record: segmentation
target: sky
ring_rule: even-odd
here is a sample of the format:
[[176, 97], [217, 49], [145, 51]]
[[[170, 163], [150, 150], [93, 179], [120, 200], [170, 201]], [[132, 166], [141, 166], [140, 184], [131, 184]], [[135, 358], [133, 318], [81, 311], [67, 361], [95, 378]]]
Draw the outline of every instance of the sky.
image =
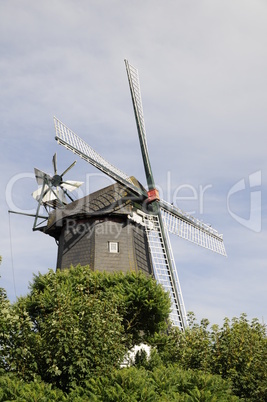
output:
[[225, 317], [234, 318], [245, 312], [249, 319], [258, 318], [260, 322], [267, 322], [267, 223], [266, 194], [267, 176], [266, 139], [267, 117], [267, 3], [263, 0], [135, 0], [48, 0], [44, 2], [11, 0], [0, 2], [0, 106], [1, 136], [0, 253], [2, 257], [0, 286], [5, 288], [12, 303], [20, 296], [26, 295], [34, 274], [56, 268], [57, 246], [53, 238], [32, 230], [34, 218], [8, 213], [9, 210], [35, 214], [37, 204], [30, 194], [38, 188], [34, 176], [34, 166], [52, 175], [52, 156], [57, 152], [58, 170], [62, 172], [76, 159], [76, 165], [66, 174], [66, 179], [84, 181], [83, 185], [75, 196], [79, 198], [112, 182], [87, 163], [56, 143], [53, 116], [57, 117], [115, 166], [146, 184], [125, 68], [124, 58], [138, 68], [141, 87], [150, 159], [156, 183], [162, 197], [223, 233], [227, 259], [172, 235], [171, 240], [186, 309], [195, 313], [198, 319], [208, 318], [211, 323], [222, 324]]

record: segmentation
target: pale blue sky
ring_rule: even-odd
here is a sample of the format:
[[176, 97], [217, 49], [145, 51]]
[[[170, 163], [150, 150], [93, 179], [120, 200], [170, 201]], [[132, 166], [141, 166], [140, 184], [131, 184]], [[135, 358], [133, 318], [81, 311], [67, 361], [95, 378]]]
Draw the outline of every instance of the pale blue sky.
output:
[[[211, 224], [224, 235], [228, 257], [224, 258], [172, 236], [172, 243], [186, 307], [197, 314], [198, 319], [206, 317], [213, 323], [221, 323], [225, 316], [234, 317], [245, 311], [249, 316], [267, 320], [266, 184], [267, 72], [267, 3], [262, 0], [198, 0], [134, 1], [48, 0], [44, 2], [11, 0], [0, 2], [0, 47], [1, 189], [1, 232], [0, 253], [3, 257], [1, 268], [1, 286], [6, 288], [10, 299], [25, 294], [33, 273], [46, 272], [48, 268], [55, 268], [57, 247], [53, 239], [40, 233], [32, 232], [33, 219], [16, 215], [8, 216], [8, 208], [30, 212], [37, 207], [30, 194], [38, 187], [33, 176], [33, 167], [52, 173], [52, 155], [57, 151], [59, 170], [63, 170], [77, 157], [55, 143], [53, 119], [55, 115], [117, 167], [145, 183], [144, 175], [128, 85], [123, 59], [127, 58], [139, 71], [150, 156], [156, 182], [162, 191], [164, 199], [178, 197], [178, 206]], [[80, 190], [85, 195], [90, 185], [90, 191], [110, 183], [107, 178], [100, 178], [95, 169], [79, 159], [67, 178], [87, 182]], [[240, 189], [229, 197], [230, 191], [237, 182]], [[256, 172], [258, 183], [252, 180]], [[10, 246], [10, 228], [12, 251]]]

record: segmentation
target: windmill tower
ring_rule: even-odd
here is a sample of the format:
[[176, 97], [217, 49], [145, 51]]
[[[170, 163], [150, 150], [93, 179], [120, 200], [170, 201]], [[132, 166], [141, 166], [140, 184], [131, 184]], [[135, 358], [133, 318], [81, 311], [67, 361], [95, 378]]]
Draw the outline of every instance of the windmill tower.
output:
[[[226, 255], [222, 236], [216, 230], [161, 199], [156, 187], [149, 158], [138, 73], [136, 69], [125, 60], [126, 68], [130, 89], [145, 172], [147, 183], [147, 190], [134, 177], [130, 177], [108, 162], [84, 141], [58, 119], [54, 118], [57, 142], [115, 180], [115, 184], [82, 198], [67, 205], [58, 204], [49, 215], [45, 226], [39, 229], [55, 238], [58, 243], [58, 268], [65, 268], [73, 264], [90, 264], [91, 269], [120, 270], [141, 270], [149, 274], [153, 274], [156, 279], [170, 294], [172, 305], [172, 310], [170, 316], [171, 322], [183, 330], [186, 326], [186, 313], [177, 271], [169, 237], [169, 232], [222, 255]], [[43, 194], [48, 184], [46, 180], [41, 193]], [[57, 201], [61, 201], [61, 197], [56, 197]], [[42, 196], [38, 202], [42, 204]]]

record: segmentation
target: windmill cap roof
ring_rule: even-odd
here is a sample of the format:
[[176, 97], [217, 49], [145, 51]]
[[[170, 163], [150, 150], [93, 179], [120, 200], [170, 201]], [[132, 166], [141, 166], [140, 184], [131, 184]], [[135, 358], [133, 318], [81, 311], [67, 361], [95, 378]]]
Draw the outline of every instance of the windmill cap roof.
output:
[[67, 205], [63, 208], [58, 208], [49, 214], [47, 225], [44, 232], [55, 237], [56, 232], [58, 232], [63, 225], [66, 219], [81, 219], [87, 217], [115, 214], [116, 215], [128, 215], [132, 210], [133, 204], [142, 202], [142, 200], [135, 195], [134, 195], [124, 186], [118, 183], [116, 183], [90, 194]]

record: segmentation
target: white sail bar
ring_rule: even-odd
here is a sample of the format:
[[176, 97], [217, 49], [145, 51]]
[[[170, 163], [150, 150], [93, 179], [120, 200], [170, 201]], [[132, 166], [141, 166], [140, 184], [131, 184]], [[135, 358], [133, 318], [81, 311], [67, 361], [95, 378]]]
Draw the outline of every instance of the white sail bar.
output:
[[152, 258], [153, 269], [155, 278], [169, 294], [171, 299], [171, 308], [170, 319], [173, 324], [183, 330], [184, 330], [187, 325], [186, 312], [183, 299], [176, 266], [171, 249], [169, 237], [166, 230], [165, 236], [168, 244], [167, 245], [171, 257], [173, 272], [170, 271], [170, 266], [169, 266], [160, 225], [159, 219], [157, 215], [150, 215], [144, 214], [144, 219], [147, 236]]
[[179, 209], [164, 201], [165, 202], [160, 202], [161, 206], [162, 217], [165, 225], [168, 231], [178, 236], [210, 250], [220, 254], [226, 256], [225, 247], [223, 241], [223, 236], [218, 233], [215, 229], [208, 225], [185, 213]]
[[141, 94], [138, 72], [136, 68], [129, 64], [128, 60], [125, 60], [126, 69], [130, 88], [134, 111], [136, 121], [139, 140], [147, 182], [149, 191], [155, 189], [155, 184], [149, 157], [147, 143], [145, 126]]
[[144, 116], [141, 96], [141, 92], [139, 79], [138, 70], [133, 66], [126, 60], [125, 61], [126, 69], [130, 87], [132, 98], [133, 101], [135, 114], [138, 125], [141, 130], [144, 137], [145, 143], [146, 141], [146, 134]]
[[145, 195], [143, 191], [132, 183], [131, 178], [123, 172], [107, 161], [90, 146], [70, 129], [54, 116], [54, 122], [56, 131], [56, 135], [55, 140], [61, 145], [70, 150], [106, 174], [111, 177], [116, 181], [119, 182], [139, 195]]

